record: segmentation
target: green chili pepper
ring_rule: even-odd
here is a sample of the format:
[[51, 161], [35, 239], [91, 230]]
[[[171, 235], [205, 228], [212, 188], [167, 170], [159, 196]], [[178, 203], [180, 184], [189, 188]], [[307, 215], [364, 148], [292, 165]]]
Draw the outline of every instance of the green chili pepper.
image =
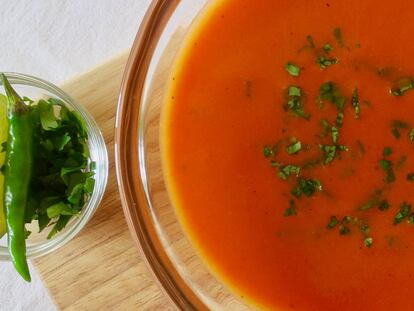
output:
[[33, 123], [31, 113], [29, 108], [23, 101], [10, 84], [3, 73], [0, 77], [7, 95], [8, 101], [8, 119], [9, 125], [4, 177], [4, 205], [7, 227], [9, 251], [13, 261], [15, 268], [26, 281], [30, 281], [31, 279], [26, 256], [25, 229], [25, 213], [27, 205], [33, 164]]

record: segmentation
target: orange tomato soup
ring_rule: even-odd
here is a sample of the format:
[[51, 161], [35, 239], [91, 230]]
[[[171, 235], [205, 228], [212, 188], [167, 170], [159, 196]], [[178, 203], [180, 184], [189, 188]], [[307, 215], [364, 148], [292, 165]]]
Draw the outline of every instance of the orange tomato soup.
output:
[[302, 0], [292, 1], [223, 0], [211, 2], [193, 25], [176, 64], [162, 117], [162, 144], [164, 167], [168, 188], [180, 221], [202, 257], [219, 277], [239, 295], [260, 308], [278, 310], [411, 310], [414, 297], [414, 215], [411, 210], [414, 199], [414, 90], [414, 45], [411, 38], [414, 27], [414, 1], [357, 0], [339, 1]]

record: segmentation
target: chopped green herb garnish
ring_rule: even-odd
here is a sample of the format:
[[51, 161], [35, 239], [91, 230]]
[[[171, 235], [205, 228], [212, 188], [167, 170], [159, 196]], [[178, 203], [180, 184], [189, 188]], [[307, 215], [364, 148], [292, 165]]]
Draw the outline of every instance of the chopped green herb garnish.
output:
[[385, 179], [387, 183], [391, 183], [391, 182], [395, 181], [395, 175], [391, 161], [385, 159], [381, 159], [379, 162], [379, 164], [380, 168], [386, 172], [386, 179]]
[[373, 242], [373, 238], [371, 237], [367, 237], [366, 239], [365, 237], [364, 244], [365, 246], [369, 248], [372, 246]]
[[398, 139], [402, 136], [401, 135], [400, 131], [396, 128], [392, 128], [392, 133], [395, 138]]
[[366, 224], [362, 224], [359, 228], [361, 231], [361, 233], [366, 234], [368, 234], [370, 230], [368, 225]]
[[336, 27], [333, 32], [334, 37], [340, 47], [345, 47], [341, 29], [338, 27]]
[[288, 91], [288, 95], [291, 96], [296, 96], [300, 97], [301, 95], [301, 88], [296, 86], [289, 86]]
[[401, 137], [401, 133], [400, 130], [409, 128], [409, 124], [403, 121], [399, 120], [394, 120], [391, 122], [392, 132], [392, 133], [396, 139], [399, 139]]
[[360, 106], [359, 99], [358, 90], [359, 89], [355, 88], [352, 95], [352, 105], [354, 108], [356, 118], [359, 118], [360, 114]]
[[341, 225], [339, 229], [340, 236], [341, 235], [348, 235], [350, 232], [350, 230], [348, 226]]
[[279, 168], [278, 177], [284, 180], [288, 179], [289, 176], [294, 175], [298, 176], [300, 173], [300, 167], [295, 165], [288, 165], [284, 166], [280, 166]]
[[290, 200], [289, 205], [289, 207], [285, 210], [284, 215], [285, 217], [294, 216], [292, 215], [297, 215], [297, 211], [296, 209], [295, 202], [294, 200]]
[[330, 220], [327, 226], [328, 229], [333, 229], [338, 223], [339, 222], [336, 216], [332, 216], [331, 215]]
[[270, 148], [266, 146], [263, 149], [263, 155], [267, 158], [273, 155], [273, 150]]
[[328, 58], [324, 56], [318, 56], [316, 60], [316, 62], [320, 67], [322, 69], [326, 69], [328, 67], [338, 63], [338, 59], [334, 58]]
[[292, 111], [294, 114], [307, 120], [309, 120], [310, 116], [309, 113], [306, 113], [303, 106], [303, 98], [301, 88], [297, 86], [289, 86], [287, 90], [287, 102], [284, 106], [284, 109]]
[[392, 120], [391, 125], [394, 128], [402, 129], [406, 129], [410, 126], [409, 125], [407, 122], [399, 120]]
[[308, 197], [312, 196], [316, 191], [320, 191], [322, 190], [322, 186], [319, 180], [314, 179], [310, 179], [300, 178], [299, 177], [297, 186], [296, 187], [292, 189], [291, 193], [295, 196], [299, 198], [300, 198], [303, 194]]
[[414, 214], [413, 213], [409, 215], [408, 218], [408, 223], [410, 224], [414, 224]]
[[328, 53], [333, 50], [333, 48], [329, 43], [325, 43], [323, 46], [323, 50], [327, 53]]
[[414, 181], [414, 173], [408, 173], [406, 178], [407, 178], [408, 181]]
[[302, 146], [301, 142], [299, 141], [296, 142], [286, 147], [286, 152], [290, 155], [296, 154], [301, 150]]
[[368, 225], [366, 224], [361, 224], [360, 228], [361, 232], [361, 233], [366, 234], [368, 234], [370, 231], [370, 229]]
[[392, 164], [391, 161], [383, 159], [381, 159], [379, 163], [380, 167], [384, 170], [386, 171], [392, 168]]
[[393, 224], [396, 225], [400, 223], [410, 214], [411, 210], [411, 205], [405, 202], [400, 205], [400, 211], [395, 215]]
[[320, 146], [325, 155], [325, 159], [324, 163], [327, 164], [328, 164], [334, 160], [336, 154], [337, 148], [337, 146], [326, 145], [322, 145]]
[[414, 80], [411, 78], [403, 78], [396, 82], [397, 86], [394, 87], [390, 89], [390, 94], [394, 96], [401, 96], [405, 94], [408, 91], [414, 88]]
[[268, 158], [275, 157], [279, 150], [279, 147], [280, 141], [272, 146], [266, 145], [263, 149], [263, 153], [264, 157]]
[[376, 190], [372, 193], [368, 202], [364, 204], [359, 207], [359, 210], [364, 211], [370, 209], [376, 205], [378, 204], [383, 192], [383, 190], [379, 189], [377, 190]]
[[329, 132], [331, 132], [331, 128], [328, 121], [326, 119], [322, 119], [320, 123], [321, 127], [322, 125], [323, 131], [322, 136], [324, 137], [328, 135]]
[[272, 167], [279, 167], [282, 165], [278, 162], [273, 160], [270, 161]]
[[306, 38], [309, 45], [309, 47], [314, 48], [315, 46], [313, 39], [311, 35], [307, 35], [307, 36]]
[[379, 210], [383, 211], [389, 209], [390, 205], [388, 201], [386, 200], [382, 200], [379, 204], [378, 209], [379, 207]]
[[414, 140], [414, 128], [412, 128], [409, 132], [409, 138], [412, 143]]
[[350, 216], [344, 216], [341, 222], [341, 224], [348, 224], [352, 221], [352, 217]]
[[297, 77], [299, 76], [301, 71], [300, 67], [295, 64], [292, 62], [288, 62], [285, 66], [286, 71], [291, 75]]
[[319, 98], [320, 102], [325, 100], [330, 102], [336, 106], [339, 111], [342, 111], [344, 107], [346, 100], [346, 99], [342, 94], [338, 87], [332, 82], [328, 81], [330, 82], [323, 83], [320, 88], [319, 94]]
[[338, 143], [339, 137], [339, 131], [337, 127], [334, 126], [331, 128], [332, 140], [335, 145]]
[[342, 127], [343, 123], [344, 114], [341, 112], [340, 111], [337, 115], [335, 122], [338, 127]]
[[388, 147], [384, 147], [383, 154], [384, 157], [386, 157], [392, 154], [392, 148]]
[[403, 155], [398, 161], [396, 165], [396, 168], [399, 169], [407, 160], [407, 156], [405, 155]]

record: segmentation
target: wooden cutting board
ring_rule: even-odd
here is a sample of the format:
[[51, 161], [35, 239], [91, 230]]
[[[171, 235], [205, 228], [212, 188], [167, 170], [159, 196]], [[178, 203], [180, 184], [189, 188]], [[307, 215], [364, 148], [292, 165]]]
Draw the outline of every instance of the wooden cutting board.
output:
[[174, 308], [160, 290], [156, 284], [134, 245], [125, 222], [115, 177], [114, 156], [114, 123], [117, 105], [118, 93], [128, 53], [126, 53], [64, 84], [62, 88], [87, 108], [99, 125], [103, 133], [107, 145], [110, 164], [108, 184], [104, 198], [98, 210], [86, 227], [71, 241], [59, 250], [43, 257], [33, 260], [34, 265], [57, 306], [61, 310], [91, 311], [96, 310], [174, 310]]

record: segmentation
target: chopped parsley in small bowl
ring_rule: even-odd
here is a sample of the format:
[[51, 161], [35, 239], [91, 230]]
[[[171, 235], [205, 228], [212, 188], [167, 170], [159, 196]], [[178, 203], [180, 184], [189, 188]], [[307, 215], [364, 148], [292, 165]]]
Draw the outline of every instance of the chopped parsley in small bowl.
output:
[[96, 210], [102, 198], [106, 186], [108, 171], [108, 161], [105, 143], [99, 128], [87, 111], [59, 88], [43, 80], [29, 76], [15, 73], [0, 74], [0, 202], [0, 260], [11, 260], [19, 273], [26, 281], [30, 281], [30, 274], [26, 259], [43, 255], [52, 251], [63, 245], [76, 235], [85, 225]]

